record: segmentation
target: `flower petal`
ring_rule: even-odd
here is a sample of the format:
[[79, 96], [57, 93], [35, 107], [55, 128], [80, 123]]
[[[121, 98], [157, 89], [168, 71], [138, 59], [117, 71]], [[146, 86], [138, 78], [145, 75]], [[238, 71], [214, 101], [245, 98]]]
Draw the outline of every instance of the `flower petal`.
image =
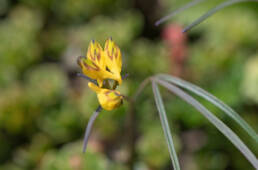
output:
[[122, 81], [121, 79], [121, 75], [120, 75], [122, 67], [122, 59], [121, 52], [119, 48], [114, 42], [111, 38], [110, 38], [106, 40], [105, 44], [104, 53], [105, 59], [105, 63], [108, 68], [115, 76], [117, 81], [118, 81], [120, 85]]
[[77, 58], [77, 62], [78, 64], [81, 68], [84, 74], [93, 79], [96, 79], [98, 77], [98, 73], [100, 70], [99, 66], [95, 64], [95, 63], [90, 60], [89, 60], [84, 56], [80, 56]]
[[96, 42], [93, 40], [92, 40], [89, 45], [87, 53], [87, 59], [91, 60], [93, 62], [101, 68], [105, 70], [106, 69], [105, 60], [103, 56], [103, 51], [101, 45], [97, 42]]

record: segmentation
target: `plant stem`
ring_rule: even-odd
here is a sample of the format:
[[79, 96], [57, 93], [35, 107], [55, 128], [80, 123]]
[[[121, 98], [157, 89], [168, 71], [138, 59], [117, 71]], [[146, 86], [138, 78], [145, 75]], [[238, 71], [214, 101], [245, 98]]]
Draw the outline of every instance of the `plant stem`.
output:
[[102, 108], [103, 107], [99, 106], [94, 113], [90, 118], [90, 120], [89, 120], [85, 130], [85, 134], [83, 144], [83, 153], [87, 152], [86, 151], [88, 142], [92, 127], [96, 119], [100, 112], [101, 112]]
[[136, 147], [136, 137], [137, 127], [136, 112], [135, 105], [137, 98], [142, 91], [143, 91], [146, 86], [150, 81], [151, 77], [147, 78], [139, 85], [139, 87], [135, 93], [131, 98], [127, 97], [126, 98], [129, 104], [129, 107], [127, 121], [126, 129], [128, 129], [128, 149], [129, 155], [127, 163], [129, 170], [133, 170], [134, 169], [134, 165], [136, 158], [137, 155], [135, 147]]
[[129, 170], [133, 170], [134, 169], [134, 165], [136, 154], [135, 144], [136, 140], [136, 135], [137, 123], [135, 117], [135, 107], [134, 102], [133, 100], [129, 100], [129, 106], [127, 122], [128, 136], [128, 150], [129, 154], [128, 163]]
[[139, 87], [135, 93], [132, 98], [133, 101], [135, 102], [137, 98], [144, 88], [150, 81], [151, 77], [149, 77], [145, 79], [139, 86]]

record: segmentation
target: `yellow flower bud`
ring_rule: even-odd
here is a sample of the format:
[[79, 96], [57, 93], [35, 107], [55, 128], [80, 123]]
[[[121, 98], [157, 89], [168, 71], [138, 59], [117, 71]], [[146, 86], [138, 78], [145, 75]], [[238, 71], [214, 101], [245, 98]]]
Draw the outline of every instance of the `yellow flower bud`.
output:
[[102, 108], [106, 110], [112, 110], [120, 106], [123, 102], [123, 97], [118, 90], [113, 90], [101, 88], [90, 82], [89, 81], [88, 85], [91, 89], [97, 93], [98, 100]]

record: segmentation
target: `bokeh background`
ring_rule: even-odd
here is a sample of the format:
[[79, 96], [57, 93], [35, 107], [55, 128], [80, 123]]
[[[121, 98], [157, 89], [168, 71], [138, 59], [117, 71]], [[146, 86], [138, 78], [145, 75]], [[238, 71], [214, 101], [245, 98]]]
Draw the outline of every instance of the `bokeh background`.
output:
[[[123, 74], [130, 74], [119, 89], [124, 94], [132, 96], [142, 81], [149, 76], [158, 73], [166, 73], [174, 75], [196, 84], [219, 98], [237, 111], [257, 132], [258, 124], [258, 3], [242, 3], [222, 10], [186, 34], [181, 33], [182, 28], [221, 1], [204, 2], [180, 14], [158, 27], [154, 26], [155, 21], [189, 1], [183, 0], [32, 0], [0, 0], [0, 170], [129, 170], [133, 166], [135, 170], [168, 170], [172, 169], [168, 151], [150, 86], [146, 87], [133, 107], [126, 102], [121, 108], [108, 112], [103, 110], [95, 123], [86, 154], [82, 154], [82, 140], [87, 121], [98, 105], [96, 96], [87, 86], [87, 81], [75, 75], [81, 71], [75, 62], [78, 55], [85, 55], [89, 41], [94, 39], [103, 44], [108, 37], [112, 37], [122, 50], [123, 58]], [[180, 162], [183, 170], [252, 170], [252, 166], [228, 140], [199, 113], [179, 99], [163, 89], [162, 93]], [[204, 104], [236, 132], [257, 156], [258, 152], [258, 146], [243, 130], [217, 109], [203, 100], [200, 101]], [[129, 120], [134, 120], [132, 125]], [[131, 112], [134, 116], [130, 117]]]

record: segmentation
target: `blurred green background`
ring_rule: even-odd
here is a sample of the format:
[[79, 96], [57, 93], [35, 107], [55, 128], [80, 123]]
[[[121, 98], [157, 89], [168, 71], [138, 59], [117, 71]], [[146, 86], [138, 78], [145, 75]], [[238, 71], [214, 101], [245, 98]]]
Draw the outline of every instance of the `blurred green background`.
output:
[[[222, 10], [186, 34], [181, 34], [181, 29], [212, 7], [222, 1], [212, 1], [202, 3], [178, 15], [174, 18], [158, 27], [154, 26], [155, 21], [189, 1], [183, 0], [31, 0], [0, 0], [0, 170], [129, 170], [133, 162], [134, 170], [168, 170], [172, 169], [168, 151], [150, 86], [145, 89], [138, 99], [133, 110], [134, 114], [135, 145], [131, 145], [132, 137], [129, 132], [133, 130], [128, 125], [130, 107], [126, 101], [121, 108], [108, 112], [103, 110], [95, 123], [86, 154], [81, 154], [84, 131], [89, 118], [98, 105], [96, 96], [87, 86], [87, 81], [75, 75], [81, 71], [76, 63], [77, 56], [85, 55], [89, 41], [94, 39], [103, 44], [108, 37], [112, 37], [121, 49], [123, 56], [123, 73], [131, 74], [123, 83], [119, 90], [128, 96], [132, 96], [142, 81], [149, 76], [158, 73], [165, 73], [172, 74], [194, 83], [216, 96], [236, 110], [257, 132], [258, 126], [258, 9], [257, 3], [242, 3]], [[223, 135], [195, 110], [176, 97], [168, 93], [163, 88], [162, 92], [181, 165], [183, 170], [251, 170], [252, 166], [245, 158]], [[201, 99], [201, 101], [236, 132], [257, 156], [258, 152], [258, 145], [237, 125], [215, 108]], [[129, 151], [132, 146], [136, 149], [132, 159]]]

